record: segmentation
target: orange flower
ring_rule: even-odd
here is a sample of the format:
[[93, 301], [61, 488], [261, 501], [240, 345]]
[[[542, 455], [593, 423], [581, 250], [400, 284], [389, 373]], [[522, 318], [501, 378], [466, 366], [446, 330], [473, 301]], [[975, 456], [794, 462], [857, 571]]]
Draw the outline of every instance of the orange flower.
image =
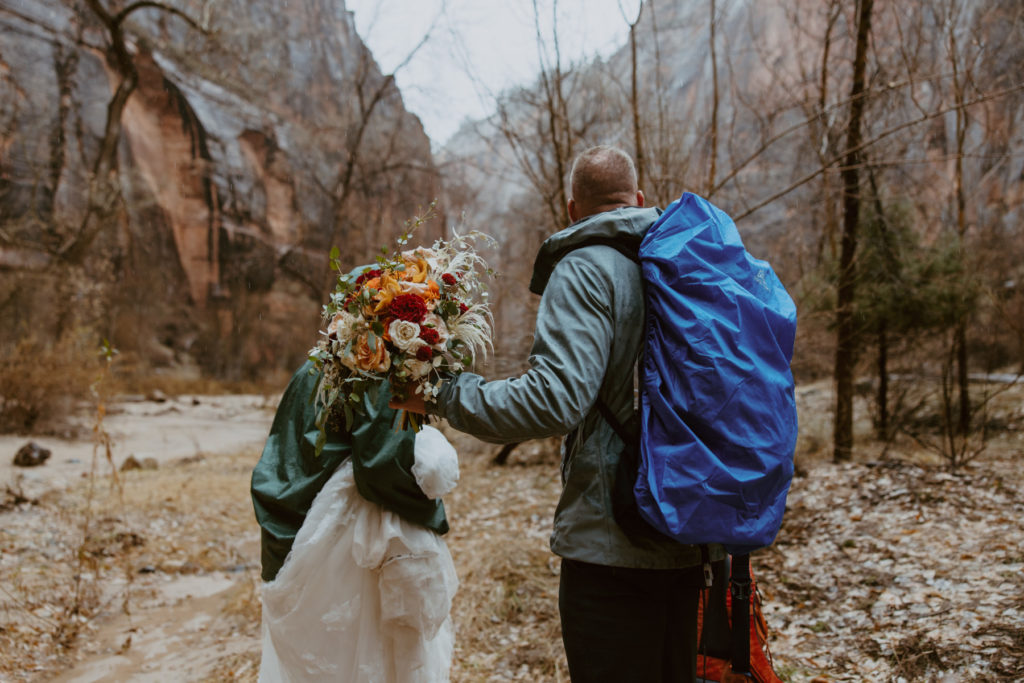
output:
[[417, 283], [421, 283], [425, 281], [429, 272], [429, 265], [425, 259], [417, 255], [418, 256], [404, 256], [403, 259], [406, 269], [398, 274], [400, 279]]
[[419, 296], [429, 303], [440, 298], [440, 288], [435, 280], [431, 279], [421, 283], [411, 282], [405, 282], [401, 284], [402, 293], [411, 293]]
[[368, 310], [364, 310], [364, 316], [371, 317], [386, 311], [394, 297], [402, 293], [402, 288], [397, 279], [389, 273], [385, 273], [380, 278], [377, 289], [378, 293], [374, 298], [375, 303], [370, 306]]
[[378, 337], [375, 344], [375, 350], [371, 350], [368, 335], [363, 333], [353, 346], [352, 353], [354, 357], [350, 359], [361, 370], [373, 372], [385, 372], [391, 367], [391, 359], [386, 350], [383, 340]]
[[392, 340], [390, 336], [389, 328], [391, 324], [395, 319], [393, 316], [388, 316], [383, 322], [383, 326], [384, 330], [383, 335], [384, 341], [391, 342]]

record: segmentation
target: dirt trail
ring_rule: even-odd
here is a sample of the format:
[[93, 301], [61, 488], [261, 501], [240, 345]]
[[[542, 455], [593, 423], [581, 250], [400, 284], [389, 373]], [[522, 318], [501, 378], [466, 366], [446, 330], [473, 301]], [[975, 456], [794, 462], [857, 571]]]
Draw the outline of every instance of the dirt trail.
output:
[[[239, 594], [249, 589], [250, 578], [218, 572], [213, 574], [169, 577], [154, 586], [143, 589], [132, 606], [132, 615], [120, 614], [99, 621], [97, 630], [82, 647], [79, 654], [84, 659], [75, 666], [52, 679], [56, 683], [90, 683], [102, 681], [162, 682], [208, 680], [219, 663], [232, 655], [253, 651], [259, 645], [254, 637], [237, 632], [225, 615], [225, 611]], [[233, 672], [237, 676], [244, 675], [247, 669], [244, 665]]]
[[[121, 473], [127, 513], [117, 512], [101, 494], [93, 534], [114, 549], [118, 530], [129, 529], [142, 540], [127, 562], [132, 585], [126, 586], [123, 570], [117, 568], [117, 552], [100, 547], [98, 557], [109, 558], [100, 583], [99, 611], [90, 617], [69, 658], [54, 662], [7, 679], [0, 666], [0, 680], [49, 680], [70, 683], [101, 681], [155, 681], [254, 680], [258, 650], [258, 599], [255, 591], [259, 559], [258, 529], [252, 519], [247, 487], [249, 471], [257, 459], [270, 426], [278, 397], [229, 395], [184, 397], [162, 401], [131, 400], [113, 404], [104, 425], [113, 438], [113, 463], [119, 468], [128, 456], [155, 460], [156, 470]], [[78, 517], [62, 510], [79, 510], [80, 485], [91, 468], [93, 450], [87, 415], [80, 418], [79, 439], [0, 435], [0, 481], [43, 503], [7, 511], [0, 535], [0, 565], [13, 577], [26, 576], [26, 582], [46, 571], [34, 557], [47, 554], [45, 539], [75, 535]], [[12, 466], [13, 454], [29, 439], [53, 451], [47, 463], [30, 469]], [[45, 605], [46, 600], [39, 592], [16, 591], [21, 604]], [[53, 553], [61, 573], [73, 572], [68, 551]], [[109, 465], [101, 461], [97, 469], [101, 489], [109, 485]], [[239, 521], [226, 530], [209, 523], [226, 518]], [[54, 613], [61, 603], [31, 608], [42, 614]], [[62, 671], [52, 679], [55, 665]], [[126, 594], [129, 613], [123, 609]], [[204, 524], [214, 529], [203, 533]]]

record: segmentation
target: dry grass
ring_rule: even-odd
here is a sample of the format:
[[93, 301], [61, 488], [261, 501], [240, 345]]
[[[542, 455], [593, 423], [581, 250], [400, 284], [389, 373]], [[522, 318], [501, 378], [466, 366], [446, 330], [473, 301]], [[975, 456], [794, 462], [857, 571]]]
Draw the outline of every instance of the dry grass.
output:
[[70, 335], [57, 344], [45, 344], [31, 336], [23, 339], [9, 349], [3, 349], [0, 355], [0, 432], [33, 433], [53, 433], [66, 426], [66, 419], [78, 402], [88, 397], [90, 384], [96, 380], [100, 368], [97, 344], [92, 346], [85, 335]]
[[[239, 453], [178, 461], [157, 470], [122, 473], [120, 490], [107, 475], [98, 477], [91, 504], [87, 483], [36, 502], [22, 502], [6, 513], [1, 537], [0, 586], [0, 680], [34, 680], [68, 668], [78, 659], [94, 656], [102, 627], [125, 609], [139, 613], [155, 582], [173, 580], [176, 576], [220, 572], [238, 578], [222, 604], [215, 626], [203, 636], [252, 643], [246, 651], [229, 653], [216, 662], [203, 680], [224, 681], [255, 681], [259, 660], [258, 534], [248, 494], [249, 478], [257, 453]], [[452, 530], [447, 537], [462, 582], [452, 611], [458, 638], [452, 680], [458, 682], [500, 680], [567, 681], [557, 613], [558, 564], [546, 546], [559, 489], [556, 441], [530, 442], [516, 450], [504, 468], [489, 464], [496, 449], [461, 435], [450, 434], [460, 451], [462, 470], [460, 485], [446, 502]], [[88, 590], [74, 622], [76, 631], [59, 636], [61, 618], [74, 598], [71, 589], [79, 550], [95, 562], [83, 585]], [[84, 543], [80, 524], [90, 506], [93, 522]]]
[[[57, 343], [47, 343], [29, 335], [9, 348], [0, 350], [0, 433], [48, 434], [73, 436], [78, 424], [69, 418], [94, 401], [91, 389], [100, 377], [102, 370], [99, 339], [86, 331], [68, 335]], [[195, 368], [166, 369], [157, 371], [127, 354], [115, 357], [105, 388], [109, 395], [151, 395], [158, 391], [169, 397], [184, 395], [259, 394], [277, 394], [289, 378], [283, 371], [270, 372], [260, 381], [241, 380], [231, 381], [202, 376]]]
[[528, 442], [519, 447], [504, 468], [490, 465], [490, 457], [496, 449], [451, 431], [448, 435], [459, 450], [461, 458], [461, 483], [445, 501], [452, 529], [447, 538], [462, 582], [452, 610], [456, 628], [456, 649], [452, 681], [475, 682], [496, 680], [567, 681], [557, 608], [558, 562], [548, 549], [552, 515], [560, 490], [557, 441]]

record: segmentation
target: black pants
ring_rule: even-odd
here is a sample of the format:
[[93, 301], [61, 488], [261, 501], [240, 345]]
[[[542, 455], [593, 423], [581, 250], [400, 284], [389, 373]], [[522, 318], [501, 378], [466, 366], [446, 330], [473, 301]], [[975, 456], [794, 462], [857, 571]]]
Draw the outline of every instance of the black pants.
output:
[[572, 683], [688, 683], [696, 680], [697, 608], [699, 591], [703, 583], [702, 567], [663, 570], [610, 567], [562, 559], [559, 604], [564, 645]]

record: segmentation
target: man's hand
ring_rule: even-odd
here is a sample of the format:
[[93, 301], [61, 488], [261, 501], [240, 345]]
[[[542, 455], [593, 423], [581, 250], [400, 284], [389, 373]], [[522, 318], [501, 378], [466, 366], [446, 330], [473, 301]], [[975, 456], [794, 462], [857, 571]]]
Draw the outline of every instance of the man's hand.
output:
[[389, 403], [389, 407], [396, 410], [404, 410], [413, 413], [424, 415], [427, 413], [425, 401], [422, 394], [415, 394], [402, 401], [393, 398]]

